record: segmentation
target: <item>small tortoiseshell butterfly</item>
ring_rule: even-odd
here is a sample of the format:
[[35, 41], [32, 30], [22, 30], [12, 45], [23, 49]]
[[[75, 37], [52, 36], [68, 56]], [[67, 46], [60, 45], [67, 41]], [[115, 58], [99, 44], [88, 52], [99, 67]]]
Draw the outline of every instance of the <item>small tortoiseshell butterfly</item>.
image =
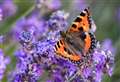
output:
[[93, 51], [96, 46], [96, 40], [94, 35], [93, 32], [89, 31], [92, 29], [91, 25], [92, 27], [91, 19], [88, 7], [87, 9], [84, 9], [80, 14], [74, 21], [69, 29], [65, 32], [61, 31], [60, 34], [61, 34], [61, 38], [57, 43], [55, 46], [55, 51], [57, 54], [57, 55], [66, 59], [68, 59], [73, 62], [79, 64], [83, 56], [84, 57], [85, 57], [92, 52], [93, 52]]

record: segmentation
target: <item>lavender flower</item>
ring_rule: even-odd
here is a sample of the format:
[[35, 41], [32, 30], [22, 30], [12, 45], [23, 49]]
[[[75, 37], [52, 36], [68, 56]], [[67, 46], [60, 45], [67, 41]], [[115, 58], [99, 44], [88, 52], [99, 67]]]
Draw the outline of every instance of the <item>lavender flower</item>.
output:
[[4, 76], [4, 73], [6, 69], [6, 67], [10, 62], [10, 58], [8, 57], [4, 57], [4, 54], [2, 50], [0, 48], [0, 82]]
[[43, 7], [44, 6], [51, 10], [56, 10], [60, 8], [61, 6], [61, 1], [59, 0], [36, 0], [37, 6], [39, 8]]
[[16, 24], [12, 30], [13, 38], [17, 39], [18, 41], [18, 36], [19, 36], [21, 32], [25, 30], [25, 31], [29, 31], [33, 33], [34, 36], [35, 34], [36, 38], [40, 38], [41, 37], [47, 32], [47, 28], [45, 22], [45, 21], [40, 18], [40, 20], [37, 14], [34, 14], [28, 17], [24, 17], [19, 20], [18, 20]]
[[96, 48], [94, 53], [92, 54], [90, 55], [92, 55], [92, 59], [91, 66], [87, 67], [88, 68], [83, 69], [83, 75], [84, 81], [88, 81], [89, 80], [90, 82], [94, 82], [92, 81], [97, 82], [101, 82], [102, 78], [105, 72], [106, 73], [110, 76], [112, 75], [114, 66], [114, 55], [112, 54], [110, 50], [105, 51], [107, 50], [104, 48], [103, 50], [103, 47], [107, 44], [103, 45], [102, 47], [98, 47]]
[[12, 0], [4, 0], [3, 3], [0, 4], [0, 17], [1, 19], [5, 19], [7, 17], [11, 16], [15, 14], [17, 9], [16, 5], [14, 4]]
[[57, 41], [59, 39], [58, 35], [59, 37], [59, 33], [61, 30], [65, 30], [66, 29], [68, 25], [67, 21], [66, 21], [69, 15], [70, 14], [63, 11], [57, 11], [53, 13], [47, 23], [48, 25], [48, 29], [50, 30], [47, 37], [49, 39], [53, 39]]
[[103, 46], [101, 47], [105, 50], [110, 50], [114, 55], [116, 51], [116, 50], [112, 45], [112, 40], [110, 39], [105, 39], [102, 44]]
[[84, 0], [75, 0], [73, 1], [73, 5], [76, 5], [72, 7], [75, 9], [73, 10], [82, 10], [87, 7], [87, 3], [86, 2], [88, 1]]
[[33, 57], [29, 54], [25, 53], [23, 50], [19, 50], [17, 51], [16, 51], [15, 55], [16, 55], [18, 62], [17, 60], [16, 70], [14, 72], [16, 73], [13, 75], [14, 79], [13, 77], [12, 81], [17, 82], [29, 81], [30, 82], [37, 82], [37, 81], [40, 77], [42, 75], [43, 69], [40, 67], [41, 66], [35, 63], [32, 63], [33, 59]]
[[51, 15], [49, 22], [48, 20], [48, 22], [49, 28], [53, 30], [62, 30], [66, 28], [67, 26], [66, 18], [67, 19], [69, 15], [70, 14], [63, 11], [57, 11], [55, 12]]

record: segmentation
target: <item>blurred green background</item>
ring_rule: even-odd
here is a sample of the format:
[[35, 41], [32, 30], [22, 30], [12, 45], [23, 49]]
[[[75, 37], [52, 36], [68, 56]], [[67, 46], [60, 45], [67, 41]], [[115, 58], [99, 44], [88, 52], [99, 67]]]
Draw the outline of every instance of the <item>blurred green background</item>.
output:
[[[113, 41], [113, 46], [118, 50], [116, 50], [117, 52], [115, 58], [115, 68], [114, 73], [112, 77], [110, 77], [106, 75], [105, 76], [103, 80], [103, 82], [120, 82], [120, 49], [119, 51], [120, 45], [120, 0], [86, 0], [85, 2], [90, 8], [92, 15], [93, 20], [94, 20], [97, 27], [96, 33], [95, 34], [97, 38], [99, 41], [103, 41], [104, 39], [109, 38]], [[7, 18], [7, 19], [2, 22], [0, 22], [0, 35], [7, 35], [11, 29], [14, 24], [15, 24], [17, 20], [24, 16], [26, 16], [30, 14], [33, 10], [35, 6], [34, 0], [14, 0], [14, 3], [17, 5], [18, 9], [16, 14]], [[62, 2], [62, 6], [61, 10], [65, 10], [65, 11], [70, 13], [70, 17], [68, 19], [69, 25], [75, 17], [80, 11], [80, 7], [84, 7], [84, 2], [79, 5], [73, 5], [73, 1], [75, 0], [61, 0]], [[10, 65], [8, 66], [7, 71], [8, 72], [15, 67], [15, 61], [16, 61], [14, 56], [13, 55], [14, 51], [16, 48], [17, 47], [15, 43], [11, 41], [9, 41], [2, 45], [0, 45], [0, 47], [4, 49], [5, 53], [6, 54], [10, 56], [11, 56], [12, 60]], [[5, 76], [2, 82], [6, 82], [6, 78], [8, 78]], [[76, 6], [77, 6], [79, 7], [75, 7]], [[3, 0], [0, 0], [1, 1]]]

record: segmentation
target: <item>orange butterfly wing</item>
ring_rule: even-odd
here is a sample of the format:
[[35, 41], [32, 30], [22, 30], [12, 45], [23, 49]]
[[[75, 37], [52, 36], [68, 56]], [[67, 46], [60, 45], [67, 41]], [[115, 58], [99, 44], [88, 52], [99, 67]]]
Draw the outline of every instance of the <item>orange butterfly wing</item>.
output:
[[70, 28], [67, 32], [79, 32], [80, 31], [89, 32], [91, 26], [90, 25], [90, 20], [89, 19], [90, 15], [88, 7], [87, 9], [84, 9], [80, 14], [74, 21]]
[[86, 34], [85, 43], [85, 45], [84, 50], [86, 54], [89, 50], [91, 46], [91, 38], [89, 34]]

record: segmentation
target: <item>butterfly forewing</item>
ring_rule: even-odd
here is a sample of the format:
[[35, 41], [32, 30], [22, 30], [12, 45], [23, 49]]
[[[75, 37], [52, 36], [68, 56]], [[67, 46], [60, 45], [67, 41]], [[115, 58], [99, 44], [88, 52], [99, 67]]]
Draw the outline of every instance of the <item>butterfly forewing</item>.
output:
[[70, 32], [80, 32], [78, 31], [82, 32], [80, 31], [88, 32], [89, 31], [91, 26], [90, 27], [90, 23], [89, 16], [90, 18], [89, 14], [90, 15], [88, 7], [87, 9], [85, 9], [81, 12], [79, 16], [77, 16], [77, 17], [72, 24], [69, 30], [67, 31]]

